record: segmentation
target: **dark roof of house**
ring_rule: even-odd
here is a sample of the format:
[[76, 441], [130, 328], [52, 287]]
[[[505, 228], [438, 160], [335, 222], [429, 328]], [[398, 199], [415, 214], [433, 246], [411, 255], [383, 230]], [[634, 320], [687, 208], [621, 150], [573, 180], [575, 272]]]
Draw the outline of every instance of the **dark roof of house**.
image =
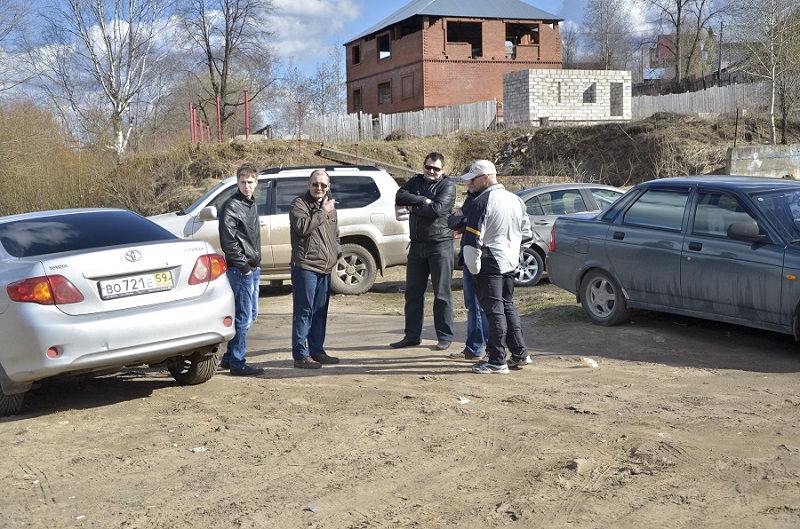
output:
[[564, 20], [557, 16], [532, 6], [520, 0], [414, 0], [407, 5], [348, 41], [348, 43], [359, 39], [417, 15], [430, 15], [434, 16], [494, 19], [539, 20], [546, 21], [559, 21]]

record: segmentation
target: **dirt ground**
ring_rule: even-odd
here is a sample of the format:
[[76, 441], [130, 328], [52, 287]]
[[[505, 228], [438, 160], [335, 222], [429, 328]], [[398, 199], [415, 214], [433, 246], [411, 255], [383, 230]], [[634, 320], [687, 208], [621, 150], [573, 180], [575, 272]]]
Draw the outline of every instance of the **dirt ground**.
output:
[[[165, 372], [136, 367], [117, 374], [44, 383], [28, 396], [23, 414], [0, 420], [0, 443], [5, 447], [0, 472], [5, 497], [0, 503], [0, 528], [221, 528], [452, 528], [518, 527], [625, 528], [796, 528], [800, 526], [800, 357], [794, 341], [787, 336], [684, 318], [637, 311], [631, 323], [610, 329], [591, 325], [571, 297], [547, 283], [517, 291], [528, 343], [535, 355], [533, 364], [505, 376], [471, 374], [468, 364], [431, 349], [435, 342], [429, 315], [422, 347], [397, 351], [386, 347], [403, 333], [401, 267], [364, 296], [332, 299], [327, 350], [343, 362], [314, 372], [292, 369], [289, 347], [291, 304], [289, 287], [266, 289], [248, 347], [251, 362], [268, 370], [262, 378], [235, 378], [222, 371], [205, 385], [178, 387]], [[465, 329], [460, 280], [456, 278], [457, 334], [462, 340]], [[595, 359], [598, 368], [586, 367], [581, 358]]]

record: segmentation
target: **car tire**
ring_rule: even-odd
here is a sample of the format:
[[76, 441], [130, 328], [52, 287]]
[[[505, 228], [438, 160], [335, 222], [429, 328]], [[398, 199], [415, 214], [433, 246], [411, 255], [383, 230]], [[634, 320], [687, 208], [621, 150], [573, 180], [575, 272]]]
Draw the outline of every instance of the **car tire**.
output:
[[18, 414], [22, 408], [25, 392], [8, 395], [0, 391], [0, 417]]
[[519, 263], [515, 271], [515, 286], [522, 287], [533, 286], [539, 283], [543, 274], [544, 268], [544, 262], [540, 254], [536, 251], [530, 248], [525, 248], [520, 254]]
[[205, 356], [189, 356], [176, 358], [174, 362], [169, 364], [168, 369], [173, 378], [181, 385], [194, 385], [203, 383], [209, 380], [214, 374], [216, 370], [217, 360], [214, 355], [207, 355]]
[[341, 255], [332, 271], [331, 284], [331, 289], [334, 293], [350, 295], [366, 293], [373, 285], [377, 275], [377, 268], [375, 260], [370, 252], [362, 246], [350, 243], [341, 246]]
[[580, 297], [582, 306], [589, 319], [597, 325], [610, 326], [618, 325], [628, 320], [630, 311], [621, 288], [615, 280], [606, 273], [600, 270], [592, 270], [583, 278], [580, 288]]

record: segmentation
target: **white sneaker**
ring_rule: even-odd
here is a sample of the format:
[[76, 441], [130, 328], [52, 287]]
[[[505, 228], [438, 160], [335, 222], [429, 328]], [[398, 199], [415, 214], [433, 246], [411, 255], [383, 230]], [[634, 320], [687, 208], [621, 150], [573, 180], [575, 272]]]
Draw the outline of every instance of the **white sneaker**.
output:
[[521, 369], [525, 365], [533, 364], [530, 355], [525, 355], [527, 356], [521, 358], [512, 356], [507, 363], [509, 368], [514, 369]]
[[496, 365], [486, 362], [484, 363], [477, 363], [472, 366], [472, 372], [479, 374], [507, 374], [510, 372], [507, 364]]

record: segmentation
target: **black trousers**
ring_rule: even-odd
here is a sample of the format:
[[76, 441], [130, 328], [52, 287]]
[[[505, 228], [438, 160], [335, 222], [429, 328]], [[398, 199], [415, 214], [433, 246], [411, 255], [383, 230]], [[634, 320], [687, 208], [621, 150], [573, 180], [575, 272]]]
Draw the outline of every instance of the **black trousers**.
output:
[[429, 276], [433, 289], [434, 299], [433, 308], [434, 326], [438, 340], [453, 341], [453, 329], [452, 277], [454, 265], [453, 240], [439, 242], [430, 242], [412, 241], [409, 250], [406, 272], [405, 313], [405, 338], [412, 341], [420, 341], [423, 324], [425, 296]]
[[506, 351], [505, 346], [507, 346], [513, 357], [525, 357], [528, 353], [524, 339], [520, 317], [513, 302], [514, 282], [513, 272], [504, 275], [494, 274], [487, 274], [482, 272], [474, 276], [478, 297], [489, 324], [489, 338], [487, 349], [490, 364], [499, 365], [506, 363]]

